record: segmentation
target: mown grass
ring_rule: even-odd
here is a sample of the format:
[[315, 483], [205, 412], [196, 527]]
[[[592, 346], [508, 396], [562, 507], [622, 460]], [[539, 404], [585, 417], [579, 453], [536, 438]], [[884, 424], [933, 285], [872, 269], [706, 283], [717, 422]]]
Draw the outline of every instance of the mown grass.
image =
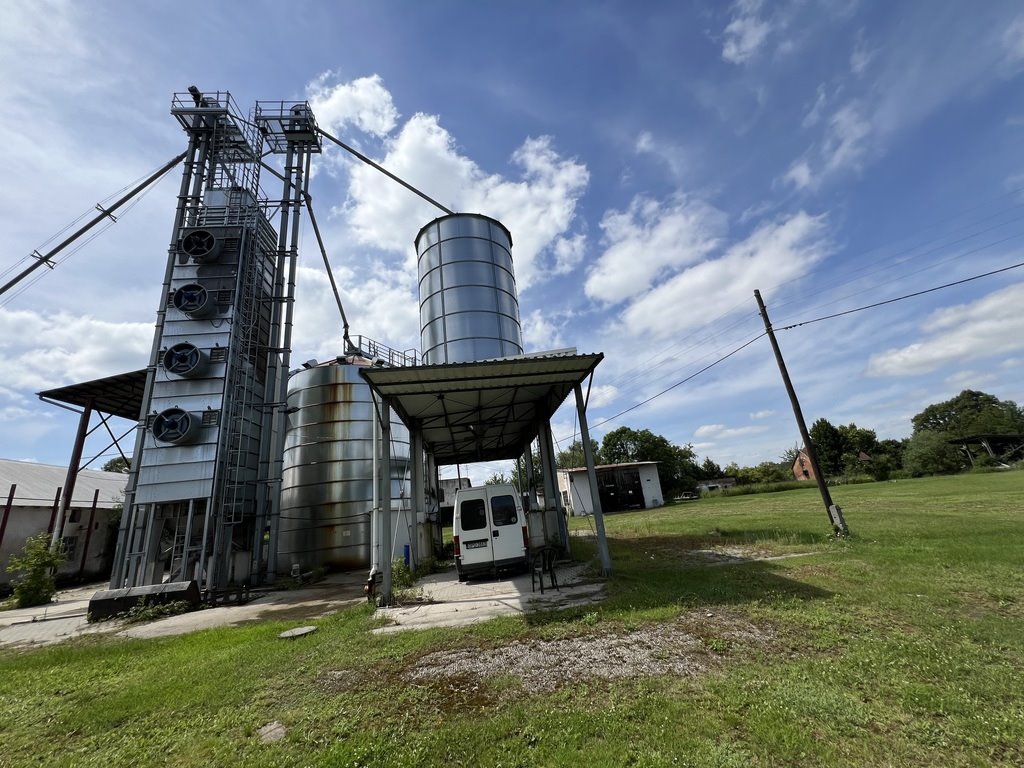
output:
[[[815, 490], [705, 500], [656, 510], [607, 516], [614, 570], [606, 601], [597, 607], [502, 619], [467, 629], [372, 635], [375, 619], [368, 608], [353, 608], [318, 622], [319, 632], [295, 642], [276, 638], [286, 623], [267, 623], [147, 642], [87, 637], [53, 648], [0, 654], [0, 765], [440, 765], [737, 766], [818, 765], [1024, 765], [1024, 555], [1024, 473], [1013, 472], [840, 487], [833, 492], [854, 534], [847, 540], [834, 540]], [[543, 694], [528, 694], [511, 675], [485, 680], [411, 681], [404, 672], [427, 652], [445, 648], [499, 647], [512, 641], [631, 631], [645, 624], [701, 620], [704, 640], [719, 663], [705, 675], [590, 682]], [[712, 548], [799, 557], [701, 568], [686, 552]], [[735, 645], [715, 635], [717, 618], [727, 614], [763, 627], [770, 642]], [[262, 744], [256, 731], [274, 719], [290, 731], [278, 744]], [[578, 556], [593, 546], [574, 540]]]

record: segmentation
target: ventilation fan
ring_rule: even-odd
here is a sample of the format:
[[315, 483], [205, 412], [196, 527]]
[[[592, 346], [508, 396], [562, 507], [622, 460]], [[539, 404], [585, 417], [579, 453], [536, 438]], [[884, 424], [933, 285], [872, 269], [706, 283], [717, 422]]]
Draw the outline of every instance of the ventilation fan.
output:
[[207, 358], [203, 351], [191, 343], [183, 342], [170, 347], [163, 355], [163, 367], [170, 373], [185, 377], [192, 377], [200, 375], [206, 368]]
[[153, 436], [160, 442], [174, 444], [188, 444], [196, 441], [201, 424], [201, 416], [189, 412], [177, 407], [173, 407], [163, 411], [156, 416], [153, 422], [152, 429]]
[[192, 283], [180, 287], [173, 293], [172, 302], [174, 307], [192, 318], [203, 318], [214, 314], [216, 306], [212, 296], [203, 285]]
[[214, 262], [219, 258], [223, 243], [213, 232], [203, 229], [196, 229], [190, 231], [181, 238], [181, 250], [198, 263], [207, 263]]

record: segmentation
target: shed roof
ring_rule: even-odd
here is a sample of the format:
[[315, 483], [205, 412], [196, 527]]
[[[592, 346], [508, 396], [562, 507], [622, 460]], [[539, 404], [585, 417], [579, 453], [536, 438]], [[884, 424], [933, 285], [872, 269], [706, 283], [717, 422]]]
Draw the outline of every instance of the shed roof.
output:
[[[30, 462], [0, 459], [0, 506], [5, 505], [11, 485], [17, 484], [14, 506], [52, 506], [57, 489], [64, 485], [68, 467], [40, 464]], [[72, 507], [91, 507], [94, 492], [99, 489], [98, 508], [111, 508], [122, 502], [124, 489], [128, 479], [127, 474], [90, 470], [80, 470], [75, 484], [74, 497], [71, 502]]]
[[37, 393], [41, 399], [46, 399], [83, 407], [91, 401], [94, 410], [132, 420], [138, 420], [141, 412], [147, 373], [146, 369], [119, 374], [87, 382], [73, 384]]
[[590, 375], [603, 358], [603, 353], [519, 357], [468, 363], [390, 368], [365, 368], [359, 371], [377, 393], [388, 400], [408, 428], [421, 430], [425, 445], [434, 455], [438, 465], [518, 458], [537, 435], [540, 424], [551, 417], [572, 391]]
[[[611, 464], [595, 465], [595, 470], [611, 470], [625, 468], [637, 467], [651, 465], [656, 465], [661, 462], [653, 461], [638, 461], [636, 462], [624, 462], [616, 464]], [[559, 470], [560, 471], [573, 473], [576, 472], [585, 472], [587, 467], [573, 467]]]

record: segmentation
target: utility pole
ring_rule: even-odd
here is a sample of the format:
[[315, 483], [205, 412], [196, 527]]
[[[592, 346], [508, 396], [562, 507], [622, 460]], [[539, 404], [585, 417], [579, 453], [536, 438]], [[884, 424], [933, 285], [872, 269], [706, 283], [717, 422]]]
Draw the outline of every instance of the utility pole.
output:
[[802, 412], [763, 301], [759, 291], [755, 289], [754, 293], [762, 319], [781, 373], [783, 381], [790, 399], [799, 430], [823, 501], [828, 513], [830, 521], [837, 536], [846, 537], [849, 533], [841, 508], [833, 502], [819, 465], [815, 448], [810, 438]]

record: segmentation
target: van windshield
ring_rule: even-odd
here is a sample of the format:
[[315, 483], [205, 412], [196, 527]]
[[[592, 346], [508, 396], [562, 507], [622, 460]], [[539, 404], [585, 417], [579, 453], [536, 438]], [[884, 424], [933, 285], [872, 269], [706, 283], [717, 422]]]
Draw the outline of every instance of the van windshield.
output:
[[463, 501], [460, 505], [461, 527], [464, 530], [479, 530], [487, 527], [485, 508], [485, 503], [483, 499], [470, 499]]
[[503, 526], [518, 523], [517, 512], [514, 497], [509, 495], [491, 497], [491, 506], [492, 514], [495, 526]]

